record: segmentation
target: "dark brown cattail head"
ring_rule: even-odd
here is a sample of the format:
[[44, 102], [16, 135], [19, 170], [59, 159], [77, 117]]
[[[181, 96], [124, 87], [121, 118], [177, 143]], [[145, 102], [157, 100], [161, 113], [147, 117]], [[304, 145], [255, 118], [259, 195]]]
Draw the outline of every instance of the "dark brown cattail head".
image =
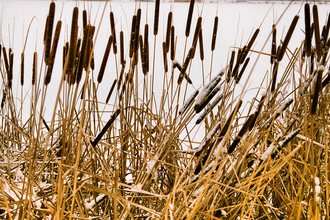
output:
[[88, 39], [89, 37], [91, 27], [88, 25], [86, 25], [84, 29], [84, 32], [82, 46], [80, 55], [78, 68], [77, 72], [77, 76], [76, 81], [78, 85], [80, 81], [82, 76], [82, 72], [84, 67], [84, 62], [86, 58], [87, 52]]
[[204, 58], [204, 52], [203, 39], [203, 35], [202, 28], [200, 28], [199, 36], [199, 40], [200, 54], [200, 58], [203, 62]]
[[8, 74], [9, 70], [9, 64], [7, 55], [6, 50], [6, 48], [4, 47], [2, 47], [4, 61], [7, 74]]
[[100, 84], [103, 78], [104, 73], [108, 59], [111, 48], [111, 46], [113, 42], [114, 37], [115, 36], [111, 35], [108, 40], [107, 46], [104, 54], [102, 62], [98, 76], [97, 80]]
[[136, 24], [136, 20], [137, 18], [135, 14], [132, 18], [131, 36], [130, 42], [129, 57], [131, 58], [133, 57], [133, 53], [136, 51], [134, 51], [135, 47], [134, 45], [135, 43], [134, 44], [135, 38], [135, 33], [136, 27], [135, 29]]
[[163, 50], [163, 56], [164, 68], [164, 72], [167, 73], [168, 71], [167, 55], [166, 48], [166, 42], [163, 42], [162, 46]]
[[171, 29], [172, 23], [172, 12], [169, 12], [168, 15], [167, 25], [166, 36], [166, 50], [167, 54], [169, 52], [170, 40]]
[[108, 95], [106, 99], [106, 103], [108, 104], [108, 102], [114, 89], [117, 82], [117, 80], [116, 78], [113, 82], [113, 83], [109, 91]]
[[188, 14], [186, 26], [185, 35], [187, 37], [189, 37], [191, 26], [192, 17], [193, 13], [195, 0], [190, 0], [190, 4]]
[[[8, 87], [10, 88], [12, 87], [13, 71], [13, 70], [14, 54], [11, 52], [9, 54], [9, 65], [8, 80]], [[11, 47], [10, 49], [9, 47], [9, 51], [11, 51]]]
[[51, 2], [49, 10], [49, 13], [47, 21], [46, 29], [45, 42], [45, 61], [47, 65], [48, 63], [50, 55], [51, 43], [51, 42], [53, 27], [55, 11], [55, 3], [53, 2]]
[[215, 49], [217, 35], [218, 25], [218, 16], [216, 16], [214, 21], [214, 25], [212, 37], [211, 47], [211, 51], [214, 51]]
[[117, 43], [116, 38], [115, 25], [115, 21], [113, 12], [111, 10], [110, 15], [110, 20], [111, 28], [111, 32], [114, 37], [113, 44], [114, 44], [113, 49], [114, 54], [117, 54]]
[[308, 3], [306, 3], [305, 6], [305, 11], [304, 9], [305, 15], [305, 37], [306, 51], [307, 57], [310, 57], [311, 55], [311, 31], [310, 26], [311, 28], [310, 19], [310, 7]]
[[299, 19], [299, 17], [300, 16], [296, 15], [293, 20], [291, 24], [284, 40], [278, 55], [277, 58], [278, 61], [281, 61], [283, 59], [286, 49], [291, 38], [294, 30]]
[[58, 21], [56, 26], [53, 42], [50, 54], [49, 61], [49, 65], [53, 65], [57, 49], [59, 39], [61, 30], [62, 21]]
[[175, 59], [175, 28], [173, 25], [171, 28], [171, 60], [174, 61]]
[[123, 31], [120, 31], [120, 61], [122, 66], [125, 62], [124, 57], [124, 35]]
[[70, 77], [73, 73], [73, 70], [75, 62], [76, 54], [77, 39], [78, 25], [78, 7], [75, 7], [73, 10], [72, 23], [71, 28], [70, 45], [68, 57], [68, 63], [66, 72]]
[[20, 82], [22, 87], [24, 84], [24, 52], [22, 52], [21, 55], [21, 77]]
[[256, 115], [255, 116], [255, 112], [254, 114], [250, 115], [246, 122], [244, 124], [239, 133], [231, 145], [228, 149], [228, 154], [232, 153], [235, 149], [238, 144], [246, 132], [250, 129], [251, 125], [254, 120]]
[[141, 9], [140, 7], [137, 11], [136, 23], [135, 28], [135, 33], [134, 48], [134, 53], [138, 53], [139, 42], [138, 38], [139, 38], [140, 31], [141, 15]]
[[237, 80], [236, 83], [238, 83], [242, 77], [243, 74], [250, 60], [250, 57], [249, 57], [245, 60], [244, 64], [239, 73], [237, 76]]
[[154, 23], [154, 35], [157, 35], [158, 33], [159, 16], [160, 6], [160, 0], [156, 0], [155, 3], [155, 8]]
[[272, 93], [275, 89], [276, 85], [277, 77], [279, 62], [277, 61], [275, 61], [275, 64], [273, 68], [272, 81], [271, 87], [271, 91]]
[[180, 70], [180, 74], [178, 80], [178, 85], [181, 85], [183, 79], [186, 73], [186, 71], [190, 62], [192, 55], [195, 49], [193, 48], [194, 47], [190, 48], [189, 52], [186, 58], [181, 71]]
[[84, 30], [87, 25], [87, 11], [85, 10], [83, 10], [83, 26]]
[[322, 75], [324, 70], [324, 66], [320, 66], [318, 71], [317, 74], [317, 78], [315, 83], [315, 87], [313, 97], [311, 110], [311, 114], [314, 115], [316, 114], [316, 111], [318, 102], [318, 98], [319, 94], [322, 89]]
[[227, 75], [227, 83], [229, 82], [231, 77], [233, 76], [233, 72], [231, 71], [233, 71], [233, 67], [235, 56], [235, 50], [233, 50], [231, 54], [230, 62], [229, 65]]
[[149, 49], [148, 32], [148, 24], [145, 24], [144, 37], [144, 50], [143, 48], [144, 55], [143, 72], [145, 74], [147, 74], [149, 70]]
[[[199, 35], [200, 29], [201, 29], [202, 17], [199, 17], [196, 24], [196, 27], [193, 39], [192, 46], [194, 48], [196, 48], [197, 43]], [[192, 56], [193, 59], [195, 54], [195, 49], [194, 52]]]
[[272, 65], [273, 63], [276, 58], [276, 51], [277, 47], [276, 42], [276, 26], [277, 25], [273, 24], [272, 34], [272, 38], [271, 53], [271, 57], [270, 61]]
[[33, 56], [33, 60], [32, 73], [32, 85], [36, 84], [35, 83], [37, 70], [37, 52], [34, 52]]
[[315, 42], [316, 46], [317, 58], [318, 62], [320, 60], [322, 55], [322, 51], [320, 35], [319, 21], [318, 16], [318, 12], [317, 5], [313, 5], [313, 20], [314, 26]]

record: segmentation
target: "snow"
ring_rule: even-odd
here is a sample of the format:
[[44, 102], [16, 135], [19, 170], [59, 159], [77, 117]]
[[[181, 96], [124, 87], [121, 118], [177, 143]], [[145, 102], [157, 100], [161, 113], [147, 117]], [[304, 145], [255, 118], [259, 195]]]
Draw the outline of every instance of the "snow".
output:
[[207, 87], [203, 87], [206, 89], [203, 89], [201, 93], [197, 96], [195, 104], [195, 106], [199, 106], [206, 100], [208, 96], [217, 85], [220, 82], [221, 78], [220, 76], [217, 76], [215, 80], [211, 82], [209, 86]]
[[274, 146], [275, 145], [271, 144], [262, 155], [260, 159], [263, 161], [267, 159], [269, 155], [272, 151], [274, 147]]
[[316, 185], [319, 185], [320, 183], [320, 181], [318, 177], [314, 177], [316, 178], [314, 180]]
[[192, 102], [194, 98], [198, 95], [199, 91], [197, 88], [193, 94], [191, 94], [191, 95], [180, 109], [179, 112], [179, 114], [182, 114], [188, 107]]
[[95, 205], [95, 200], [96, 202], [97, 203], [103, 199], [106, 195], [104, 194], [100, 194], [100, 195], [95, 198], [97, 199], [90, 201], [92, 202], [85, 202], [85, 206], [87, 210], [91, 210]]
[[158, 159], [158, 155], [156, 155], [155, 154], [154, 159], [150, 159], [150, 160], [147, 164], [147, 174], [150, 174]]
[[221, 210], [221, 215], [226, 217], [227, 216], [227, 212], [223, 210]]

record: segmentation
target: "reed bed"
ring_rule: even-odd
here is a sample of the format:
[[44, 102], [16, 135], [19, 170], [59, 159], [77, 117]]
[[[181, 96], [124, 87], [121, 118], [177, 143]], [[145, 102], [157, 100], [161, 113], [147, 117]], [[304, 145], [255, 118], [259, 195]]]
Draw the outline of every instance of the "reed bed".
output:
[[[330, 16], [326, 22], [318, 20], [317, 5], [313, 5], [312, 18], [310, 14], [309, 4], [305, 4], [305, 37], [298, 48], [290, 48], [290, 40], [300, 16], [295, 15], [284, 39], [278, 39], [276, 23], [272, 28], [269, 52], [269, 72], [264, 93], [260, 90], [252, 100], [243, 99], [246, 86], [237, 95], [238, 87], [243, 75], [254, 74], [254, 68], [248, 68], [251, 63], [259, 64], [251, 55], [259, 52], [252, 49], [263, 27], [257, 28], [247, 43], [230, 49], [228, 61], [224, 68], [203, 76], [203, 82], [195, 82], [192, 74], [191, 63], [213, 62], [204, 58], [203, 38], [210, 37], [212, 54], [216, 47], [216, 41], [222, 38], [217, 33], [221, 14], [214, 17], [213, 36], [203, 36], [202, 16], [198, 18], [191, 48], [183, 52], [182, 63], [177, 60], [176, 51], [187, 49], [176, 45], [177, 37], [189, 38], [195, 1], [191, 0], [189, 8], [185, 36], [176, 36], [174, 25], [175, 14], [169, 11], [165, 37], [156, 44], [161, 53], [149, 53], [149, 24], [141, 19], [141, 15], [146, 12], [138, 8], [132, 18], [131, 32], [126, 34], [120, 26], [114, 12], [102, 19], [109, 19], [111, 32], [104, 53], [99, 72], [95, 72], [94, 50], [95, 40], [102, 31], [92, 24], [88, 10], [73, 9], [69, 41], [62, 44], [58, 41], [60, 34], [67, 34], [61, 27], [62, 21], [55, 19], [58, 9], [51, 2], [45, 27], [43, 55], [33, 51], [33, 65], [28, 67], [26, 61], [27, 51], [21, 52], [21, 87], [30, 87], [29, 98], [13, 96], [12, 86], [13, 66], [20, 65], [13, 62], [14, 52], [6, 45], [0, 45], [2, 85], [0, 147], [0, 219], [330, 219], [330, 179], [329, 142], [330, 136], [329, 103], [330, 93], [328, 60]], [[43, 117], [44, 105], [55, 59], [62, 60], [61, 80], [58, 89], [52, 119], [47, 121]], [[116, 79], [110, 84], [106, 100], [102, 100], [96, 95], [103, 79], [110, 74]], [[153, 35], [158, 38], [160, 2], [156, 0]], [[155, 54], [162, 54], [164, 63], [160, 63], [163, 74], [155, 71]], [[202, 141], [196, 141], [193, 133], [197, 128], [203, 136]], [[17, 103], [17, 99], [29, 103], [30, 109], [26, 110]], [[163, 88], [154, 88], [154, 79], [163, 80]], [[56, 46], [63, 46], [63, 58], [57, 57]], [[24, 71], [32, 71], [32, 80], [24, 80]], [[29, 111], [30, 117], [24, 122], [21, 111]], [[200, 48], [200, 59], [194, 56], [198, 43]], [[105, 68], [112, 58], [116, 65], [109, 68]], [[117, 60], [117, 36], [119, 30], [119, 56]], [[161, 97], [155, 96], [153, 89], [159, 90]], [[130, 36], [126, 44], [124, 35]], [[167, 58], [171, 47], [171, 59]], [[40, 67], [37, 60], [43, 60]]]

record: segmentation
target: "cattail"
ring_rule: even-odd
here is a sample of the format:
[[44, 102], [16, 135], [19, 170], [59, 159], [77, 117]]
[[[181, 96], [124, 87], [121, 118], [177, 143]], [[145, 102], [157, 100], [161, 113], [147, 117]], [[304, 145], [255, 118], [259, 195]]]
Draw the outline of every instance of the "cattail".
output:
[[321, 64], [324, 66], [327, 59], [328, 51], [329, 53], [330, 44], [330, 40], [328, 40], [325, 46], [325, 50], [323, 56], [323, 58]]
[[175, 59], [175, 28], [173, 25], [171, 28], [171, 60], [174, 61]]
[[34, 52], [33, 59], [32, 74], [32, 85], [36, 84], [35, 83], [37, 70], [37, 52]]
[[148, 32], [148, 24], [145, 24], [144, 37], [144, 50], [143, 48], [144, 54], [144, 61], [143, 66], [144, 72], [142, 73], [147, 74], [149, 70], [149, 49]]
[[276, 157], [277, 153], [280, 149], [282, 149], [295, 137], [300, 133], [301, 129], [299, 128], [295, 130], [286, 136], [284, 138], [282, 141], [278, 141], [278, 147], [273, 150], [271, 154], [271, 158], [274, 159]]
[[263, 94], [259, 102], [259, 104], [255, 113], [255, 117], [251, 124], [250, 130], [252, 130], [253, 127], [259, 114], [260, 114], [263, 104], [266, 99], [266, 94]]
[[219, 102], [223, 97], [223, 94], [220, 94], [204, 111], [199, 117], [196, 122], [196, 124], [200, 124], [209, 112], [212, 111], [212, 110]]
[[1, 109], [3, 109], [5, 103], [7, 92], [7, 90], [5, 86], [3, 93], [1, 104]]
[[63, 66], [63, 70], [65, 65], [66, 59], [66, 57], [68, 53], [69, 44], [67, 41], [64, 47], [63, 45], [63, 62], [62, 60]]
[[277, 25], [273, 24], [272, 37], [271, 55], [271, 59], [270, 61], [272, 65], [276, 57], [276, 51], [277, 47], [276, 42], [276, 32], [277, 34], [276, 26]]
[[120, 31], [120, 59], [121, 65], [124, 65], [125, 62], [124, 57], [124, 35], [123, 31]]
[[166, 53], [170, 52], [169, 51], [171, 31], [172, 21], [172, 12], [169, 12], [168, 15], [167, 25], [166, 36]]
[[78, 7], [75, 7], [73, 11], [72, 21], [71, 30], [70, 45], [68, 57], [68, 63], [66, 72], [70, 77], [73, 73], [73, 70], [75, 62], [76, 54], [77, 33], [78, 31]]
[[129, 56], [131, 58], [133, 57], [134, 49], [135, 49], [134, 46], [135, 34], [136, 18], [137, 20], [136, 15], [134, 15], [132, 19], [131, 35], [130, 43]]
[[195, 104], [195, 107], [196, 113], [200, 113], [211, 100], [217, 93], [220, 89], [221, 88], [221, 84], [217, 85], [207, 96], [207, 97], [204, 98], [202, 103], [200, 105], [196, 105], [199, 107], [197, 109]]
[[43, 40], [44, 45], [46, 45], [46, 38], [48, 30], [47, 31], [49, 20], [49, 15], [47, 15], [45, 26], [45, 28]]
[[305, 39], [306, 49], [307, 57], [310, 57], [311, 55], [311, 34], [310, 13], [310, 7], [308, 3], [306, 3], [305, 6], [305, 35]]
[[109, 128], [113, 123], [119, 114], [120, 114], [121, 110], [119, 109], [117, 109], [113, 115], [111, 117], [107, 123], [103, 128], [96, 138], [95, 139], [95, 140], [91, 142], [91, 145], [95, 148], [98, 143], [101, 139], [102, 137]]
[[179, 110], [179, 115], [183, 114], [188, 108], [194, 100], [198, 94], [199, 92], [199, 90], [195, 90], [195, 91], [187, 100], [184, 104]]
[[136, 56], [138, 52], [139, 40], [138, 41], [140, 31], [141, 15], [141, 9], [140, 7], [137, 11], [136, 23], [135, 28], [135, 34], [134, 49], [134, 53], [136, 53]]
[[[260, 31], [259, 27], [258, 29], [256, 29], [254, 33], [247, 46], [246, 45], [246, 49], [242, 51], [242, 54], [239, 61], [241, 65], [245, 60], [245, 59], [247, 56], [247, 55], [252, 47], [252, 46], [254, 43]], [[235, 75], [235, 72], [234, 73]]]
[[78, 85], [80, 81], [82, 76], [82, 72], [84, 67], [84, 62], [86, 58], [84, 57], [86, 57], [88, 40], [90, 32], [90, 26], [88, 25], [86, 25], [84, 29], [84, 33], [83, 38], [82, 47], [80, 56], [79, 61], [77, 74], [77, 78], [76, 78]]
[[164, 72], [167, 73], [168, 71], [167, 57], [166, 46], [166, 42], [163, 42], [162, 46], [163, 50], [163, 56], [164, 68]]
[[212, 51], [216, 50], [215, 49], [217, 35], [218, 25], [218, 16], [216, 16], [214, 21], [214, 25], [212, 37], [211, 50]]
[[243, 74], [250, 60], [250, 57], [249, 57], [245, 60], [244, 64], [237, 77], [237, 79], [236, 83], [238, 83], [242, 77]]
[[273, 92], [275, 90], [277, 77], [279, 62], [277, 61], [275, 61], [275, 64], [273, 68], [272, 82], [271, 87], [271, 92]]
[[225, 135], [226, 134], [231, 122], [232, 122], [232, 120], [235, 116], [240, 108], [242, 104], [242, 100], [239, 100], [237, 104], [229, 117], [226, 122], [226, 123], [222, 129], [219, 135], [219, 139], [220, 138], [222, 139]]
[[203, 62], [204, 58], [204, 54], [203, 41], [203, 37], [202, 28], [200, 28], [199, 36], [199, 40], [200, 54], [200, 58]]
[[121, 101], [125, 91], [126, 87], [126, 86], [129, 82], [129, 73], [126, 73], [125, 81], [124, 82], [122, 86], [122, 88], [119, 98], [120, 102]]
[[193, 13], [195, 0], [191, 0], [190, 3], [188, 15], [187, 20], [185, 34], [186, 37], [189, 37], [191, 25], [191, 22]]
[[55, 11], [55, 3], [53, 2], [51, 2], [49, 10], [49, 15], [48, 15], [46, 31], [47, 31], [45, 40], [45, 60], [46, 64], [48, 64], [50, 55], [51, 44], [51, 40], [53, 27]]
[[84, 30], [87, 25], [87, 11], [85, 10], [83, 10], [83, 28]]
[[181, 85], [183, 78], [186, 73], [186, 71], [190, 62], [194, 49], [193, 47], [191, 48], [190, 48], [189, 52], [186, 58], [183, 66], [178, 79], [178, 85]]
[[80, 37], [77, 41], [76, 52], [76, 60], [79, 56], [80, 48], [81, 45], [81, 41]]
[[50, 54], [48, 60], [47, 70], [44, 82], [45, 85], [48, 85], [50, 82], [53, 69], [54, 61], [56, 53], [59, 38], [60, 34], [62, 21], [58, 21], [56, 26], [55, 33], [53, 41], [53, 43]]
[[113, 46], [114, 44], [113, 50], [114, 54], [117, 54], [117, 43], [116, 39], [115, 24], [114, 15], [112, 11], [110, 13], [110, 18], [111, 32], [114, 37], [113, 42]]
[[210, 84], [206, 85], [202, 91], [198, 96], [196, 99], [195, 105], [194, 107], [195, 111], [198, 111], [208, 98], [209, 96], [216, 87], [220, 81], [221, 79], [221, 77], [219, 76], [215, 76], [217, 77], [213, 80], [212, 80]]
[[321, 91], [322, 87], [322, 74], [324, 70], [324, 66], [320, 66], [317, 74], [317, 78], [316, 79], [314, 92], [313, 97], [311, 110], [311, 114], [314, 115], [316, 114], [316, 110], [318, 101], [319, 92]]
[[115, 36], [111, 35], [108, 40], [107, 46], [104, 54], [102, 62], [98, 76], [97, 80], [100, 84], [103, 78], [104, 73], [108, 59], [111, 48], [111, 46], [113, 42], [114, 37]]
[[[93, 50], [93, 37], [95, 30], [95, 26], [90, 26], [89, 39], [88, 37], [87, 47], [87, 51], [85, 56], [84, 67], [84, 68], [87, 72], [87, 66], [88, 68], [91, 53], [93, 53], [92, 48]], [[93, 62], [94, 62], [93, 58], [93, 54], [92, 54], [91, 67], [93, 70]]]
[[322, 55], [321, 43], [320, 34], [319, 25], [318, 12], [317, 5], [313, 5], [313, 18], [314, 28], [315, 40], [317, 56], [317, 60], [319, 61]]
[[[10, 52], [9, 57], [9, 65], [8, 80], [8, 87], [11, 88], [12, 86], [13, 72], [13, 68], [14, 54], [11, 52]], [[9, 48], [9, 51], [11, 51], [11, 50], [10, 49], [12, 48]]]
[[235, 57], [235, 51], [233, 50], [231, 54], [230, 62], [229, 65], [227, 75], [227, 83], [229, 82], [230, 78], [233, 74], [232, 73], [233, 66]]
[[328, 16], [326, 28], [324, 40], [325, 40], [325, 44], [326, 46], [327, 42], [329, 42], [328, 40], [330, 25], [330, 13]]
[[24, 52], [22, 52], [21, 55], [21, 77], [20, 82], [22, 87], [24, 84]]
[[113, 82], [112, 86], [111, 86], [110, 90], [106, 99], [106, 103], [108, 104], [108, 102], [114, 89], [117, 82], [117, 80], [116, 78]]
[[143, 68], [144, 58], [144, 52], [143, 39], [142, 35], [139, 35], [139, 39], [138, 37], [140, 49], [140, 53], [142, 65]]
[[160, 6], [160, 0], [156, 0], [155, 3], [155, 8], [154, 23], [154, 35], [157, 35], [158, 33], [159, 16]]
[[242, 138], [246, 132], [250, 129], [251, 125], [253, 122], [256, 116], [255, 112], [254, 114], [250, 115], [246, 122], [245, 122], [237, 136], [230, 146], [227, 151], [229, 153], [227, 154], [231, 154], [234, 151], [236, 147], [239, 143]]
[[9, 64], [7, 55], [6, 50], [6, 48], [4, 47], [2, 47], [3, 52], [3, 56], [5, 64], [5, 66], [7, 74], [9, 73]]
[[119, 91], [121, 84], [124, 73], [125, 68], [125, 64], [126, 63], [122, 64], [122, 67], [118, 82], [117, 90]]
[[199, 17], [196, 24], [196, 27], [193, 39], [192, 46], [194, 49], [193, 56], [192, 54], [192, 59], [194, 58], [196, 45], [197, 45], [197, 41], [199, 36], [200, 28], [201, 30], [202, 17]]
[[294, 30], [298, 21], [299, 17], [300, 16], [296, 15], [293, 20], [290, 26], [286, 36], [284, 40], [280, 51], [279, 52], [277, 59], [279, 61], [281, 61], [282, 60], [287, 47], [290, 40], [292, 36]]

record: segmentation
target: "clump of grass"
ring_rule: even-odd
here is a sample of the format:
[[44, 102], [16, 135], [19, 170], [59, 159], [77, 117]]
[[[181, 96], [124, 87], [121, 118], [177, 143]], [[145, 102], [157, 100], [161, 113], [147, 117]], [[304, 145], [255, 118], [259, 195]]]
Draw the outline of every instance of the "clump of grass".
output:
[[[51, 121], [43, 117], [53, 65], [58, 57], [56, 50], [61, 32], [61, 20], [57, 21], [53, 39], [52, 34], [56, 3], [51, 3], [44, 34], [44, 57], [39, 59], [40, 54], [33, 52], [33, 64], [29, 67], [23, 58], [30, 52], [24, 50], [21, 54], [21, 63], [15, 64], [13, 49], [6, 50], [5, 45], [0, 45], [2, 84], [0, 144], [0, 219], [213, 219], [327, 219], [330, 213], [329, 203], [329, 87], [330, 75], [327, 62], [330, 58], [326, 48], [330, 45], [328, 35], [330, 20], [326, 21], [323, 30], [320, 35], [317, 6], [313, 5], [314, 28], [310, 27], [309, 3], [305, 5], [305, 36], [300, 46], [292, 50], [289, 43], [298, 21], [299, 15], [294, 16], [283, 42], [277, 48], [277, 26], [273, 25], [271, 47], [267, 53], [270, 59], [270, 81], [264, 84], [265, 90], [261, 96], [262, 86], [252, 100], [243, 99], [244, 90], [237, 96], [238, 87], [250, 61], [258, 65], [250, 53], [259, 53], [252, 48], [263, 29], [258, 27], [245, 46], [231, 50], [228, 65], [217, 73], [211, 71], [209, 80], [203, 75], [203, 83], [193, 80], [191, 64], [199, 61], [204, 72], [203, 62], [213, 62], [204, 53], [203, 36], [202, 17], [198, 18], [192, 45], [187, 55], [183, 51], [182, 66], [177, 60], [177, 51], [185, 48], [176, 47], [177, 38], [189, 36], [195, 0], [190, 1], [185, 36], [175, 36], [174, 15], [169, 11], [165, 38], [157, 48], [162, 52], [164, 63], [160, 63], [164, 76], [157, 76], [154, 50], [153, 63], [149, 62], [149, 23], [145, 23], [143, 35], [141, 17], [145, 12], [139, 7], [133, 16], [129, 42], [124, 44], [124, 31], [120, 30], [118, 69], [107, 67], [112, 45], [115, 63], [117, 51], [114, 13], [110, 12], [110, 23], [111, 33], [100, 67], [96, 67], [93, 58], [96, 33], [101, 34], [87, 19], [89, 11], [84, 9], [81, 27], [77, 6], [73, 10], [70, 40], [63, 45], [63, 69]], [[13, 67], [21, 65], [21, 80], [24, 80], [24, 70], [29, 68], [32, 74], [32, 83], [21, 81], [21, 89], [29, 87], [31, 99], [20, 100], [29, 103], [30, 116], [25, 120], [19, 112], [27, 111], [16, 104], [17, 97], [13, 96]], [[219, 16], [215, 16], [210, 52], [215, 51]], [[160, 1], [155, 2], [154, 36], [156, 40], [158, 32]], [[115, 78], [111, 85], [101, 84], [104, 74], [108, 69]], [[157, 89], [161, 95], [154, 94], [154, 76], [163, 80], [163, 87]], [[105, 102], [101, 101], [98, 93], [102, 85], [109, 91]], [[200, 60], [193, 57], [198, 40], [200, 48]], [[196, 129], [204, 138], [198, 142], [194, 136]], [[315, 47], [311, 41], [313, 32], [315, 36]], [[171, 61], [166, 58], [171, 47]], [[83, 33], [82, 41], [77, 33]], [[94, 68], [100, 71], [94, 76]], [[38, 59], [43, 61], [38, 67]]]

